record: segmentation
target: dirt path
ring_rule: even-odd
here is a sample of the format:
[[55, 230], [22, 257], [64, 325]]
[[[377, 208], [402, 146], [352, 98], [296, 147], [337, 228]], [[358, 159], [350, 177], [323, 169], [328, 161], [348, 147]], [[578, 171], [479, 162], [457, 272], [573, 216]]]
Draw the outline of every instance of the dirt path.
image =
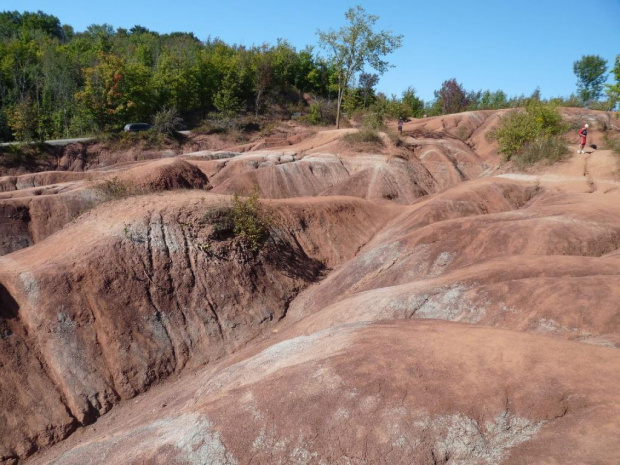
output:
[[547, 187], [567, 193], [589, 193], [604, 194], [620, 190], [620, 157], [609, 150], [595, 150], [589, 149], [585, 154], [573, 154], [567, 161], [547, 167], [535, 174], [518, 174], [512, 173], [499, 175], [504, 178], [515, 179], [539, 182], [541, 186]]

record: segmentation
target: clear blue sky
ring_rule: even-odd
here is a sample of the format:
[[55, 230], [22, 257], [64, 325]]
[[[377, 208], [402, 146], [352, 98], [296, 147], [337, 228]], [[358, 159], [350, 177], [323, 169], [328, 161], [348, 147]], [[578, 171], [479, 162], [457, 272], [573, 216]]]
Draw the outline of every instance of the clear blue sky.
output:
[[316, 30], [343, 25], [346, 8], [360, 4], [370, 13], [380, 16], [378, 27], [405, 35], [403, 47], [389, 58], [395, 67], [382, 77], [378, 89], [386, 93], [399, 93], [412, 84], [423, 99], [430, 99], [444, 80], [454, 77], [468, 89], [504, 89], [509, 95], [530, 94], [538, 85], [544, 97], [566, 96], [575, 91], [575, 78], [572, 71], [573, 62], [586, 54], [598, 54], [611, 63], [620, 52], [620, 0], [511, 0], [376, 1], [315, 0], [306, 2], [265, 0], [207, 0], [192, 2], [181, 2], [157, 0], [111, 0], [97, 1], [39, 0], [0, 0], [0, 10], [36, 11], [42, 10], [81, 31], [91, 24], [108, 23], [115, 27], [129, 28], [137, 24], [162, 33], [176, 31], [193, 32], [199, 38], [218, 37], [227, 42], [247, 45], [275, 42], [277, 38], [285, 38], [298, 48], [316, 44]]

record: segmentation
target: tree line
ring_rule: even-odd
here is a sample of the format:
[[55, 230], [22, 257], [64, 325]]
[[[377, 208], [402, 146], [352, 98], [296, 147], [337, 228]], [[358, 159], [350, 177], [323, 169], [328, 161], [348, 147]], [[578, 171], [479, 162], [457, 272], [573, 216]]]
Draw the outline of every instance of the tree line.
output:
[[71, 26], [61, 24], [58, 18], [41, 12], [34, 13], [2, 12], [0, 16], [0, 139], [7, 140], [13, 137], [53, 138], [120, 129], [127, 122], [150, 121], [156, 112], [173, 106], [188, 122], [195, 122], [210, 112], [234, 114], [244, 111], [263, 112], [272, 103], [294, 106], [305, 92], [329, 99], [334, 93], [334, 69], [330, 63], [318, 57], [310, 47], [298, 51], [285, 40], [280, 40], [277, 44], [248, 47], [228, 44], [218, 39], [200, 40], [190, 33], [159, 34], [138, 25], [128, 30], [107, 25], [92, 25], [82, 32], [75, 32]]
[[[468, 91], [454, 79], [446, 80], [430, 102], [423, 102], [411, 86], [400, 95], [387, 96], [376, 91], [379, 75], [389, 67], [380, 55], [368, 55], [349, 69], [343, 69], [350, 56], [337, 54], [343, 30], [319, 33], [319, 43], [334, 52], [321, 55], [311, 46], [298, 50], [285, 40], [256, 46], [230, 45], [219, 39], [200, 40], [191, 33], [180, 32], [160, 34], [138, 25], [130, 29], [114, 28], [107, 24], [89, 26], [85, 31], [77, 32], [69, 25], [63, 25], [57, 17], [41, 12], [15, 12], [0, 12], [0, 140], [51, 139], [120, 130], [127, 122], [151, 122], [158, 113], [174, 108], [190, 127], [197, 124], [210, 114], [231, 118], [243, 114], [289, 117], [303, 112], [310, 123], [336, 123], [340, 105], [347, 116], [362, 112], [401, 117], [444, 114], [476, 109], [496, 109], [518, 106], [533, 96], [509, 97], [502, 90]], [[365, 33], [369, 41], [384, 40], [382, 51], [387, 54], [399, 46], [402, 37], [371, 31], [376, 18], [358, 7], [347, 11], [346, 19]], [[558, 101], [562, 105], [582, 106], [586, 100], [591, 104], [601, 96], [601, 76], [591, 72], [593, 66], [600, 71], [600, 63], [587, 63], [580, 71], [586, 79], [580, 81], [585, 94]], [[608, 88], [609, 99], [618, 99], [620, 84]], [[620, 83], [620, 63], [617, 59], [613, 72]], [[365, 72], [370, 68], [380, 74]]]

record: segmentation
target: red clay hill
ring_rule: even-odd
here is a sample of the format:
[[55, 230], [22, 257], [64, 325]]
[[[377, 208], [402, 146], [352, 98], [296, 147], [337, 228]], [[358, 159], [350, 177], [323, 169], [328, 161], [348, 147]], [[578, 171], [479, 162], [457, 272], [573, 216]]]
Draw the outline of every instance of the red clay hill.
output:
[[[620, 464], [620, 157], [608, 150], [590, 150], [551, 166], [537, 166], [520, 173], [502, 161], [486, 136], [505, 112], [484, 111], [410, 121], [398, 145], [386, 133], [383, 146], [360, 151], [343, 137], [356, 129], [317, 131], [290, 128], [284, 136], [240, 146], [180, 153], [126, 153], [87, 158], [79, 145], [68, 149], [56, 171], [6, 174], [0, 181], [0, 463], [65, 464], [286, 464], [442, 463], [467, 464]], [[253, 191], [260, 196], [260, 210], [268, 226], [255, 244], [240, 238], [228, 219]], [[618, 129], [604, 112], [565, 110], [565, 118]]]

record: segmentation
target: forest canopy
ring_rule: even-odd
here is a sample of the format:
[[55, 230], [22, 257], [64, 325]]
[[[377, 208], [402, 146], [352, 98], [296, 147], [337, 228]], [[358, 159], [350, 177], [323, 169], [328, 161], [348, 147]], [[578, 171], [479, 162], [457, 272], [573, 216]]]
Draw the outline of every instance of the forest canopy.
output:
[[[172, 109], [192, 128], [211, 115], [234, 117], [248, 113], [256, 117], [288, 118], [303, 112], [310, 124], [331, 124], [335, 122], [335, 103], [339, 96], [338, 65], [329, 57], [323, 56], [311, 45], [299, 50], [282, 38], [275, 43], [249, 46], [230, 44], [216, 38], [199, 39], [193, 33], [179, 32], [160, 34], [139, 25], [126, 29], [105, 24], [89, 26], [85, 31], [77, 32], [54, 16], [41, 12], [0, 12], [0, 141], [51, 139], [118, 131], [129, 122], [152, 122], [156, 115]], [[341, 83], [342, 108], [347, 116], [362, 112], [388, 117], [421, 117], [469, 110], [520, 107], [530, 98], [541, 99], [537, 89], [531, 96], [508, 97], [502, 90], [468, 91], [454, 78], [446, 79], [431, 101], [423, 102], [411, 85], [399, 95], [386, 96], [375, 89], [380, 77], [364, 69], [350, 76], [350, 82]], [[567, 99], [554, 99], [557, 104], [568, 106], [583, 106], [583, 99], [573, 95]]]

